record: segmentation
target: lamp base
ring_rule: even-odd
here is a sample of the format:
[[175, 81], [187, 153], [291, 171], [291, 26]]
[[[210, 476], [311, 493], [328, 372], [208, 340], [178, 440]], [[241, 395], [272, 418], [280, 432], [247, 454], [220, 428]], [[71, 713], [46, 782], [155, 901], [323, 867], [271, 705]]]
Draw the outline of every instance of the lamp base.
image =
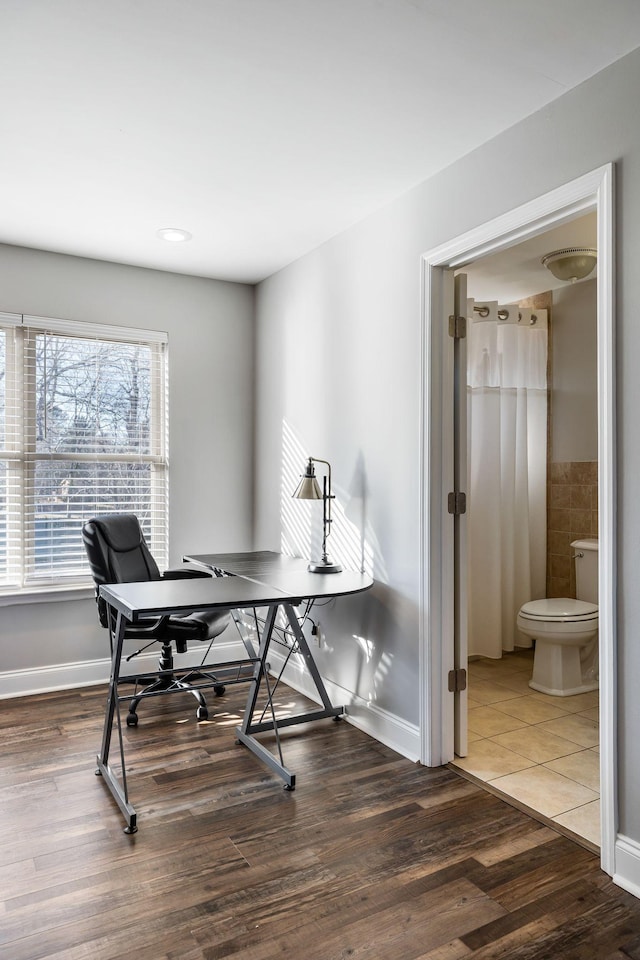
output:
[[326, 574], [343, 572], [341, 566], [330, 561], [323, 561], [313, 562], [313, 561], [309, 563], [307, 568], [310, 573], [322, 573]]

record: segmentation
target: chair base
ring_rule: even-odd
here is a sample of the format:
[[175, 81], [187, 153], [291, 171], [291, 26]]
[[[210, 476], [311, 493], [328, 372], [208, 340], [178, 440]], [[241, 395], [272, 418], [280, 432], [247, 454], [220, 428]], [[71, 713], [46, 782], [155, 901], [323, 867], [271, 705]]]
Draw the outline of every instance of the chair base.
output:
[[153, 683], [146, 687], [132, 699], [127, 716], [127, 726], [133, 727], [138, 725], [137, 707], [141, 700], [150, 695], [163, 693], [182, 692], [190, 692], [198, 702], [196, 716], [198, 720], [208, 720], [208, 711], [206, 701], [201, 692], [190, 684], [177, 679], [173, 674], [161, 677]]
[[[198, 705], [196, 712], [197, 721], [208, 720], [208, 710], [206, 701], [201, 691], [186, 680], [177, 679], [173, 671], [174, 664], [171, 644], [163, 644], [161, 656], [158, 664], [160, 673], [156, 680], [144, 688], [131, 699], [126, 722], [128, 727], [134, 727], [138, 725], [137, 709], [141, 700], [149, 696], [166, 693], [183, 692], [190, 693], [196, 698]], [[214, 685], [214, 690], [217, 695], [222, 695], [225, 691], [224, 684]], [[214, 676], [207, 674], [207, 678], [216, 681]], [[196, 674], [188, 674], [195, 678]]]

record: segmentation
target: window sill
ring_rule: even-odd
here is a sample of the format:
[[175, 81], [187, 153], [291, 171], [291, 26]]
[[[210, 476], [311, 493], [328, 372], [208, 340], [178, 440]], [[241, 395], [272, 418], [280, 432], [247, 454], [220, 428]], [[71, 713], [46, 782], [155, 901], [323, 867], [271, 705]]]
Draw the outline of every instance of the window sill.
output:
[[36, 603], [45, 603], [61, 601], [71, 601], [88, 599], [95, 597], [95, 588], [91, 585], [74, 585], [64, 587], [30, 587], [14, 592], [0, 593], [0, 607], [15, 605], [28, 605]]

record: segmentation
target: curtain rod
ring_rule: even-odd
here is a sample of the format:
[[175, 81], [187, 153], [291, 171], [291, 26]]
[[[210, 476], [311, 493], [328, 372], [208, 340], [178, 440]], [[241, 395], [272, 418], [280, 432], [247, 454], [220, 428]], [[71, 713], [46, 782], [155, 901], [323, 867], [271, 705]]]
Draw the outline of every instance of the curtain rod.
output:
[[[481, 318], [486, 318], [490, 313], [490, 308], [486, 306], [478, 306], [474, 304], [473, 310], [478, 313]], [[499, 309], [497, 312], [498, 320], [505, 321], [509, 319], [509, 311], [505, 309]], [[538, 319], [536, 314], [531, 314], [530, 323], [532, 325], [536, 324]], [[517, 319], [522, 320], [522, 314], [520, 312]]]

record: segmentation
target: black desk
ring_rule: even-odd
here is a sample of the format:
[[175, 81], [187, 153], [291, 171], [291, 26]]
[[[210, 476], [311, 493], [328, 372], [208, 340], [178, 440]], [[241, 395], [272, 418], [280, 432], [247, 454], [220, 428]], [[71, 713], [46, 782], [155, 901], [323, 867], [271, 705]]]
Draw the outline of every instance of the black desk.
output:
[[[249, 691], [242, 723], [236, 730], [236, 737], [284, 780], [286, 789], [295, 789], [295, 774], [284, 765], [278, 729], [291, 725], [341, 715], [345, 708], [332, 706], [294, 609], [301, 602], [353, 594], [366, 590], [373, 584], [371, 578], [364, 574], [346, 571], [336, 574], [316, 574], [307, 572], [307, 561], [266, 552], [184, 556], [184, 560], [200, 565], [213, 573], [211, 578], [155, 581], [101, 586], [99, 593], [116, 614], [111, 640], [112, 662], [101, 752], [97, 759], [98, 769], [128, 822], [125, 832], [136, 832], [137, 814], [129, 802], [120, 711], [119, 685], [124, 679], [120, 672], [126, 625], [145, 617], [214, 609], [240, 610], [244, 609], [265, 610], [261, 625], [255, 616], [260, 649], [256, 653], [245, 639], [248, 656], [242, 660], [207, 666], [223, 682], [248, 682]], [[278, 635], [302, 655], [316, 687], [322, 706], [310, 712], [276, 719], [272, 704], [272, 691], [268, 668], [268, 653], [273, 638]], [[122, 782], [108, 763], [114, 722], [119, 739]], [[254, 716], [260, 691], [264, 684], [271, 719], [255, 721]], [[255, 738], [256, 733], [274, 731], [278, 753], [277, 757]], [[180, 668], [182, 673], [204, 670], [205, 666]]]

